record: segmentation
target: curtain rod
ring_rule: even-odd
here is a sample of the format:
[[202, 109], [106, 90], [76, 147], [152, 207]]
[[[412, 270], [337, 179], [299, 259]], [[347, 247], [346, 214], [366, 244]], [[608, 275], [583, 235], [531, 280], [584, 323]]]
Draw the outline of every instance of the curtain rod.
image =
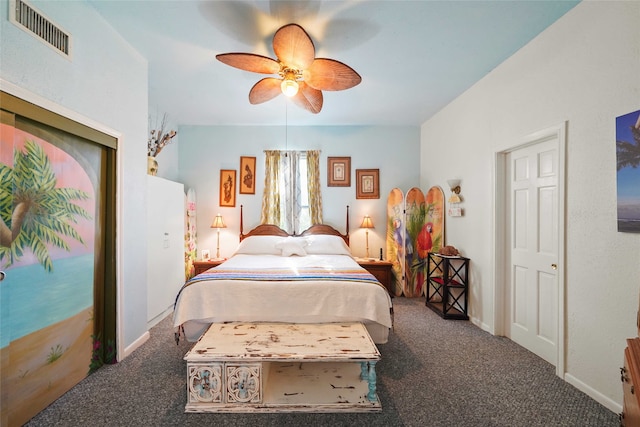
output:
[[287, 151], [292, 152], [301, 152], [314, 151], [318, 151], [320, 154], [321, 150], [320, 149], [314, 150], [313, 149], [309, 150], [268, 150], [266, 149], [262, 151], [265, 153], [275, 151], [283, 152]]

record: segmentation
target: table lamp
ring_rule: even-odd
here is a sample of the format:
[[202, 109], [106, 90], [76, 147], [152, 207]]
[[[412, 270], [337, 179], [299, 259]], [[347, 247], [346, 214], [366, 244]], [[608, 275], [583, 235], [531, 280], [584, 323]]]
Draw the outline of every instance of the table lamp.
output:
[[221, 214], [217, 214], [211, 226], [211, 228], [216, 228], [217, 230], [217, 248], [216, 259], [220, 259], [220, 237], [219, 239], [220, 233], [220, 229], [222, 228], [226, 228], [223, 218]]
[[369, 250], [368, 237], [369, 229], [374, 227], [373, 223], [369, 215], [365, 215], [361, 224], [360, 228], [365, 228], [366, 230], [366, 257], [369, 258]]

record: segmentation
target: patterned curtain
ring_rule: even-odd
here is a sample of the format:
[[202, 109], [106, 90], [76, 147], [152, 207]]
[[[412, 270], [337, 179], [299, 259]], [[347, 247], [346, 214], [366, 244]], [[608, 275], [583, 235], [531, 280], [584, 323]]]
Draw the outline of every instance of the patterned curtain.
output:
[[265, 150], [265, 176], [263, 198], [262, 204], [261, 221], [262, 224], [280, 224], [280, 196], [279, 185], [280, 165], [281, 152], [278, 150]]
[[306, 152], [307, 158], [307, 173], [308, 191], [309, 209], [311, 224], [321, 224], [323, 220], [322, 213], [322, 200], [320, 174], [319, 162], [320, 152], [319, 150], [310, 150]]

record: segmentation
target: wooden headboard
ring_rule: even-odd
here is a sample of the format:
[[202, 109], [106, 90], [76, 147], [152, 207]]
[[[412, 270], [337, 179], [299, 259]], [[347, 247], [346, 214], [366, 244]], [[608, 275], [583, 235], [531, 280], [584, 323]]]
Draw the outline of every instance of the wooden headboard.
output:
[[[263, 224], [259, 225], [244, 235], [243, 228], [243, 204], [240, 207], [240, 233], [239, 238], [241, 242], [245, 237], [271, 235], [286, 237], [291, 235], [274, 224]], [[331, 226], [326, 224], [317, 224], [313, 225], [306, 230], [299, 234], [293, 234], [290, 236], [306, 236], [323, 234], [321, 235], [334, 235], [342, 237], [348, 247], [349, 243], [349, 207], [347, 204], [346, 221], [346, 232], [344, 235]]]

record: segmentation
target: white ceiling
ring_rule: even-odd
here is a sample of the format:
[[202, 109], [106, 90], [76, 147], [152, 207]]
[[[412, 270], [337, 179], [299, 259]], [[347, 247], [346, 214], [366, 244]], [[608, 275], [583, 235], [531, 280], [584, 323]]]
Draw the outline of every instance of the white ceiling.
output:
[[[183, 125], [323, 125], [399, 125], [419, 126], [576, 5], [577, 1], [562, 0], [510, 1], [243, 1], [165, 1], [153, 0], [125, 1], [88, 0], [95, 8], [149, 63], [149, 109], [168, 114], [170, 121]], [[324, 92], [324, 105], [320, 114], [312, 114], [296, 106], [282, 96], [260, 105], [250, 105], [247, 95], [254, 83], [266, 76], [229, 67], [216, 60], [215, 54], [229, 52], [249, 52], [274, 57], [271, 43], [274, 32], [281, 26], [293, 22], [302, 25], [314, 41], [317, 57], [328, 57], [348, 64], [363, 77], [359, 86], [344, 91]]]

